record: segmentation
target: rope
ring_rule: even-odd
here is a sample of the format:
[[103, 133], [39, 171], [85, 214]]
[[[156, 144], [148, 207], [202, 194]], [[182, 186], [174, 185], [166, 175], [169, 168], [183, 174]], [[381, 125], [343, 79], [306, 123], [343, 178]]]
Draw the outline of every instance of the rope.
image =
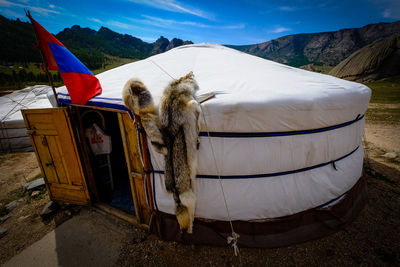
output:
[[202, 106], [200, 105], [205, 126], [208, 137], [209, 142], [212, 153], [215, 166], [217, 173], [218, 178], [224, 201], [225, 206], [232, 233], [232, 236], [228, 236], [227, 241], [227, 243], [232, 245], [234, 252], [235, 256], [239, 256], [240, 267], [242, 265], [241, 260], [240, 254], [237, 242], [240, 236], [240, 235], [235, 232], [229, 210], [227, 202], [226, 197], [222, 183], [222, 181], [215, 154], [211, 139], [210, 132], [208, 131], [208, 127], [204, 111]]
[[156, 66], [167, 75], [171, 78], [171, 79], [176, 80], [175, 78], [171, 76], [168, 72], [156, 63], [148, 58], [147, 60], [151, 62]]
[[[222, 180], [219, 174], [219, 170], [211, 140], [210, 131], [209, 133], [208, 128], [203, 109], [201, 105], [200, 106], [200, 107], [204, 121], [211, 149], [213, 156], [214, 161], [217, 172], [222, 193], [227, 214], [229, 220], [230, 226], [232, 232], [232, 236], [228, 236], [227, 239], [227, 243], [232, 245], [234, 252], [235, 256], [239, 256], [239, 261], [241, 267], [242, 265], [239, 249], [237, 243], [240, 236], [240, 235], [235, 232], [227, 203], [225, 194], [222, 183]], [[149, 59], [147, 59], [155, 65], [163, 72], [171, 78], [171, 79], [176, 80], [175, 78], [171, 76], [168, 72], [156, 63], [153, 61]]]

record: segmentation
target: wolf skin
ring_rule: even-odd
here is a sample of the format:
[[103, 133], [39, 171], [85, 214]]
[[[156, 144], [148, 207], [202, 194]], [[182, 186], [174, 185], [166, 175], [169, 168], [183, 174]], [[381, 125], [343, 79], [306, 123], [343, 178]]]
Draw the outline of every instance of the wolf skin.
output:
[[141, 118], [141, 121], [147, 135], [150, 139], [153, 145], [158, 152], [163, 154], [167, 154], [167, 150], [164, 144], [163, 138], [160, 129], [159, 121], [157, 111], [155, 108], [151, 94], [141, 80], [136, 78], [132, 78], [126, 82], [122, 92], [122, 96], [125, 106], [129, 108], [133, 113]]
[[165, 184], [167, 191], [173, 194], [175, 205], [175, 213], [181, 230], [185, 230], [189, 233], [192, 233], [195, 208], [196, 203], [195, 188], [195, 181], [197, 165], [197, 151], [199, 144], [198, 136], [199, 132], [199, 118], [201, 111], [199, 103], [196, 101], [195, 94], [199, 87], [191, 72], [187, 75], [170, 83], [166, 88], [161, 99], [159, 109], [160, 128], [167, 151], [165, 158]]

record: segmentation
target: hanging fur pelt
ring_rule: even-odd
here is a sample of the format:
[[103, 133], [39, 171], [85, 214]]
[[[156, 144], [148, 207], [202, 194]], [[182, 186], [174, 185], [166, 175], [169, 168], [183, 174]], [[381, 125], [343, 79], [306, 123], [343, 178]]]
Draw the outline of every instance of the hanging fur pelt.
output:
[[122, 96], [125, 106], [129, 108], [133, 113], [141, 118], [141, 121], [147, 135], [150, 139], [151, 142], [157, 151], [165, 155], [167, 152], [160, 129], [159, 121], [157, 111], [154, 106], [153, 99], [151, 94], [141, 80], [136, 78], [132, 78], [126, 82], [122, 92]]
[[172, 81], [164, 90], [160, 103], [158, 112], [155, 110], [151, 94], [140, 80], [134, 78], [129, 80], [125, 85], [122, 94], [125, 105], [135, 114], [141, 117], [142, 123], [147, 135], [150, 139], [157, 151], [165, 155], [165, 185], [168, 192], [172, 193], [175, 203], [175, 213], [181, 229], [186, 231], [192, 234], [195, 208], [196, 203], [195, 188], [195, 182], [197, 163], [197, 151], [199, 147], [199, 119], [201, 110], [198, 102], [196, 101], [195, 94], [199, 87], [195, 80], [192, 71], [189, 74], [177, 80]]
[[195, 94], [199, 87], [195, 80], [192, 72], [183, 77], [170, 83], [165, 90], [161, 99], [159, 109], [159, 114], [161, 129], [165, 146], [167, 147], [167, 154], [165, 157], [165, 184], [167, 191], [173, 194], [175, 205], [175, 213], [181, 230], [185, 230], [189, 233], [192, 233], [195, 208], [196, 203], [195, 188], [194, 189], [197, 165], [197, 152], [199, 145], [199, 141], [198, 137], [199, 131], [199, 118], [201, 110], [198, 102], [196, 101]]

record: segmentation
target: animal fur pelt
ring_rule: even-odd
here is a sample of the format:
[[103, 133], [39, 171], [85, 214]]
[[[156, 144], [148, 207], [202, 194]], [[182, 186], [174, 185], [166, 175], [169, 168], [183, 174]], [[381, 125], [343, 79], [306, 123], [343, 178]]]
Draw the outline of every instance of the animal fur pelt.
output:
[[199, 118], [201, 110], [198, 102], [196, 101], [195, 94], [199, 87], [193, 76], [192, 71], [189, 74], [181, 78], [170, 83], [166, 88], [161, 99], [159, 108], [160, 128], [167, 151], [165, 158], [165, 184], [167, 191], [173, 194], [175, 205], [175, 213], [181, 230], [187, 230], [188, 233], [192, 233], [195, 208], [196, 203], [195, 188], [195, 182], [197, 163], [197, 151], [199, 144], [198, 136], [199, 132]]
[[181, 230], [185, 230], [191, 234], [193, 230], [193, 224], [196, 201], [195, 190], [195, 182], [197, 163], [197, 150], [199, 146], [199, 118], [201, 110], [198, 102], [196, 101], [195, 94], [199, 87], [195, 80], [192, 71], [189, 74], [177, 80], [172, 81], [164, 90], [160, 103], [158, 112], [155, 110], [151, 94], [140, 80], [134, 78], [129, 80], [125, 85], [122, 94], [125, 105], [136, 115], [140, 116], [142, 123], [147, 135], [150, 139], [157, 151], [165, 155], [165, 185], [168, 192], [173, 194], [175, 205], [175, 211]]
[[134, 78], [128, 80], [123, 88], [122, 95], [124, 103], [133, 113], [141, 118], [141, 121], [147, 135], [150, 138], [151, 142], [157, 151], [165, 155], [167, 152], [160, 129], [159, 121], [157, 111], [154, 106], [153, 99], [151, 94], [141, 80]]

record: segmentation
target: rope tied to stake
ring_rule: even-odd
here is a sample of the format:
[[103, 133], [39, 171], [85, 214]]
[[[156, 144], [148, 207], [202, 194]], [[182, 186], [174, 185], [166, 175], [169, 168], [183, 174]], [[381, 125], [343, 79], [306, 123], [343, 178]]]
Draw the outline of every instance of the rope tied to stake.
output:
[[232, 245], [232, 248], [233, 246], [235, 256], [238, 256], [240, 254], [239, 249], [237, 244], [238, 240], [240, 237], [240, 235], [235, 232], [232, 232], [232, 236], [228, 236], [227, 239], [227, 243]]

